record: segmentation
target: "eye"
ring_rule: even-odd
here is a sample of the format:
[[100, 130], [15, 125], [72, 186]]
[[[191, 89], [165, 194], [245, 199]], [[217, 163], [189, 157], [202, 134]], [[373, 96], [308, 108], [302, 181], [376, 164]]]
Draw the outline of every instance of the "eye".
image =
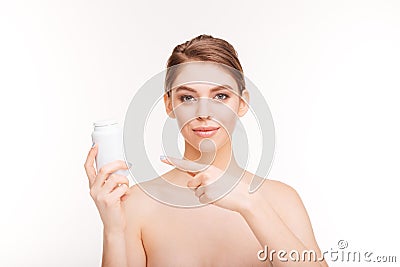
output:
[[189, 95], [182, 95], [181, 97], [180, 95], [180, 100], [183, 102], [194, 102], [196, 100], [193, 96]]
[[218, 100], [224, 100], [230, 97], [226, 94], [220, 93], [218, 94], [214, 97], [214, 98]]

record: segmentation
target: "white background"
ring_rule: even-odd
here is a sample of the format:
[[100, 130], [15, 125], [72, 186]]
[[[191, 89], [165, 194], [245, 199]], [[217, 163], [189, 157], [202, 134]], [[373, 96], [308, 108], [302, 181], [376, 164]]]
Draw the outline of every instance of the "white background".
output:
[[[300, 194], [308, 210], [321, 250], [337, 249], [337, 241], [344, 238], [352, 251], [371, 251], [378, 255], [397, 255], [400, 261], [398, 224], [400, 128], [399, 124], [400, 102], [400, 1], [390, 1], [226, 1], [97, 1], [2, 1], [0, 5], [0, 107], [1, 121], [0, 266], [99, 266], [102, 246], [102, 225], [95, 206], [90, 196], [83, 164], [91, 144], [92, 121], [114, 117], [122, 121], [131, 99], [143, 83], [164, 68], [168, 57], [176, 45], [203, 33], [226, 39], [236, 48], [246, 75], [256, 84], [265, 96], [272, 112], [276, 129], [277, 147], [273, 166], [268, 178], [279, 180], [293, 186]], [[332, 261], [329, 266], [354, 266]], [[378, 263], [367, 266], [384, 266]]]

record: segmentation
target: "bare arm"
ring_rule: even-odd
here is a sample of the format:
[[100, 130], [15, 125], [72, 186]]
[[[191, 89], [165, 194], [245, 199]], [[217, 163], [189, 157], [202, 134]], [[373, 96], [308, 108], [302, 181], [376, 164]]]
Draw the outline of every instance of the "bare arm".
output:
[[115, 266], [126, 267], [128, 266], [127, 259], [126, 245], [125, 236], [125, 232], [109, 232], [104, 228], [103, 235], [103, 250], [102, 263], [102, 267], [110, 267]]
[[141, 227], [145, 222], [145, 215], [142, 209], [146, 209], [147, 205], [143, 198], [143, 193], [137, 185], [133, 185], [130, 189], [127, 195], [127, 200], [123, 202], [123, 207], [125, 211], [126, 217], [127, 226], [125, 231], [126, 243], [127, 266], [132, 267], [145, 267], [147, 263], [147, 258], [143, 244], [142, 239], [141, 231]]
[[130, 225], [125, 232], [117, 233], [112, 233], [105, 231], [104, 232], [103, 250], [102, 267], [110, 267], [114, 266], [125, 267], [146, 267], [146, 255], [142, 243], [140, 233], [135, 230], [140, 229], [135, 225]]
[[[277, 252], [273, 254], [272, 262], [274, 266], [328, 266], [325, 260], [317, 261], [321, 256], [321, 252], [316, 242], [309, 217], [303, 204], [297, 192], [292, 188], [282, 183], [271, 181], [275, 184], [267, 191], [261, 192], [257, 192], [251, 195], [250, 202], [239, 211], [242, 215], [255, 235], [262, 247], [268, 246], [268, 254], [273, 250]], [[313, 261], [315, 256], [311, 255], [311, 261], [308, 260], [309, 252], [305, 254], [305, 261], [302, 260], [303, 252], [312, 250], [315, 251], [317, 260]], [[294, 250], [298, 251], [300, 256], [300, 261], [291, 260], [290, 252]], [[286, 255], [282, 252], [279, 256], [279, 250], [285, 251]], [[265, 196], [265, 192], [273, 196]], [[271, 260], [270, 255], [266, 256]], [[293, 253], [292, 258], [296, 256]]]
[[126, 176], [115, 174], [114, 172], [120, 169], [126, 169], [129, 167], [122, 161], [118, 160], [104, 165], [97, 174], [93, 165], [97, 152], [97, 145], [90, 149], [84, 167], [89, 180], [90, 194], [94, 201], [97, 207], [104, 226], [103, 231], [103, 244], [102, 267], [111, 267], [146, 266], [146, 262], [144, 252], [139, 233], [140, 233], [139, 220], [129, 220], [128, 224], [125, 215], [127, 211], [125, 203], [129, 200], [128, 196], [130, 192], [128, 185], [129, 181]]
[[121, 204], [125, 214], [126, 226], [124, 231], [110, 231], [104, 230], [103, 255], [102, 267], [146, 267], [146, 256], [141, 237], [141, 228], [142, 218], [138, 203], [144, 203], [139, 198], [140, 192], [136, 185], [129, 189], [126, 195], [122, 199]]

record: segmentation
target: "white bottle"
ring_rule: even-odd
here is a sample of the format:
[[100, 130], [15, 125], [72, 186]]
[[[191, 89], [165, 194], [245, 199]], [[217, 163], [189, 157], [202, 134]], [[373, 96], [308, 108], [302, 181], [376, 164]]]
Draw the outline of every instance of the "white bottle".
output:
[[[103, 120], [101, 121], [97, 121], [93, 123], [94, 127], [94, 130], [92, 134], [92, 141], [98, 145], [98, 152], [96, 158], [96, 168], [98, 172], [102, 166], [113, 161], [117, 160], [121, 160], [125, 161], [124, 155], [123, 140], [123, 132], [121, 127], [119, 127], [117, 120]], [[126, 176], [130, 175], [128, 170], [119, 170], [114, 173]]]

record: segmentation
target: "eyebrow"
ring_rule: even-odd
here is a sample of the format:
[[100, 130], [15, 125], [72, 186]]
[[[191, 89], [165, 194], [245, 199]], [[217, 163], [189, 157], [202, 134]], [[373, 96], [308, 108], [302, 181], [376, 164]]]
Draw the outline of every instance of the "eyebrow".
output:
[[[190, 87], [183, 85], [180, 86], [176, 87], [176, 88], [171, 90], [171, 91], [174, 90], [177, 92], [181, 90], [185, 90], [190, 91], [195, 93], [198, 91]], [[217, 91], [223, 89], [228, 89], [233, 90], [233, 88], [229, 85], [221, 85], [214, 87], [209, 90], [212, 92]]]

